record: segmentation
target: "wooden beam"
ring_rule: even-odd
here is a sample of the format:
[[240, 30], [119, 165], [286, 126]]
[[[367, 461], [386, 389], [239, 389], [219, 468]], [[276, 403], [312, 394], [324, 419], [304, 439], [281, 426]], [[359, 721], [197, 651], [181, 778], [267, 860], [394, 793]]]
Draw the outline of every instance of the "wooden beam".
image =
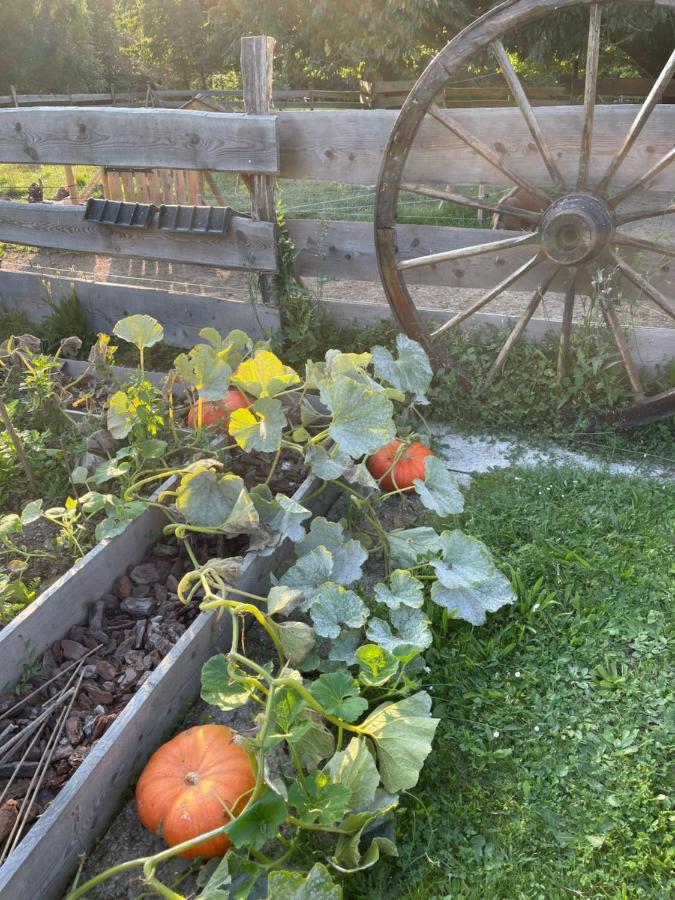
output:
[[0, 308], [22, 310], [32, 322], [40, 322], [52, 312], [50, 301], [57, 301], [75, 291], [86, 312], [90, 331], [110, 333], [114, 325], [120, 318], [137, 313], [151, 314], [163, 324], [166, 343], [189, 349], [200, 340], [199, 331], [207, 325], [225, 333], [238, 327], [257, 339], [263, 339], [280, 329], [279, 311], [273, 307], [262, 306], [254, 307], [250, 301], [118, 284], [0, 269]]
[[156, 223], [147, 230], [137, 230], [104, 226], [84, 220], [82, 207], [43, 204], [27, 204], [10, 201], [0, 201], [0, 241], [60, 249], [126, 257], [140, 257], [178, 262], [184, 262], [271, 273], [277, 270], [274, 227], [271, 223], [255, 221], [241, 216], [234, 215], [226, 235], [182, 234], [156, 230]]
[[[271, 113], [272, 105], [273, 64], [275, 38], [267, 36], [252, 36], [241, 38], [241, 67], [245, 113], [252, 115]], [[255, 174], [250, 181], [251, 206], [254, 218], [276, 224], [275, 199], [275, 178]], [[269, 304], [275, 301], [273, 285], [270, 279], [263, 276], [259, 280], [259, 286], [264, 304]]]
[[[355, 110], [351, 111], [279, 112], [278, 120], [281, 155], [281, 177], [374, 185], [377, 181], [382, 155], [398, 113], [388, 110]], [[405, 170], [406, 181], [442, 184], [490, 184], [513, 186], [506, 177], [465, 145], [460, 139], [434, 121], [424, 121]], [[527, 125], [517, 108], [453, 110], [453, 116], [509, 164], [540, 186], [548, 186], [550, 182], [545, 165], [532, 141]], [[537, 108], [537, 119], [550, 151], [567, 183], [576, 185], [584, 111], [582, 106], [554, 106]], [[620, 187], [629, 184], [671, 149], [675, 123], [675, 104], [657, 106], [639, 138], [616, 175], [615, 184]], [[635, 105], [598, 105], [595, 113], [593, 150], [589, 178], [591, 185], [601, 177], [634, 118]], [[672, 191], [675, 187], [675, 165], [659, 173], [650, 189]]]
[[118, 167], [208, 169], [219, 171], [240, 171], [273, 174], [280, 170], [275, 117], [185, 110], [108, 108], [38, 108], [0, 109], [0, 162], [93, 165], [104, 165]]

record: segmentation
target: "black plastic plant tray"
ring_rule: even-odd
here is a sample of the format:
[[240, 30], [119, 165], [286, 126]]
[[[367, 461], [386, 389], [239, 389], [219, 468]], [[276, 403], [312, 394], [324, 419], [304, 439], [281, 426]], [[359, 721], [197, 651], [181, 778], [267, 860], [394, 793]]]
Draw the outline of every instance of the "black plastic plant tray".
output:
[[154, 204], [146, 204], [111, 200], [95, 199], [88, 199], [84, 214], [85, 220], [92, 221], [102, 225], [140, 229], [148, 229], [158, 209]]
[[162, 205], [159, 209], [158, 229], [173, 232], [207, 234], [225, 234], [228, 230], [231, 219], [234, 212], [231, 207], [196, 206], [190, 205]]

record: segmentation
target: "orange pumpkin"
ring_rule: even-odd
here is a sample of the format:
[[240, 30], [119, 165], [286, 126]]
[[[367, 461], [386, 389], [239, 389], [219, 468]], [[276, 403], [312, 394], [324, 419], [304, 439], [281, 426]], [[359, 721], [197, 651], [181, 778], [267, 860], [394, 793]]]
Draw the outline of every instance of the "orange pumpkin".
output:
[[[216, 401], [206, 401], [202, 403], [202, 426], [212, 426], [214, 431], [224, 434], [228, 433], [231, 410], [251, 406], [252, 399], [236, 389], [229, 389], [224, 398]], [[188, 427], [193, 429], [198, 427], [198, 404], [196, 403], [189, 409], [187, 420]]]
[[379, 482], [382, 489], [388, 491], [401, 490], [406, 493], [414, 490], [413, 482], [417, 479], [424, 480], [426, 476], [425, 459], [433, 454], [431, 450], [420, 442], [413, 442], [405, 446], [401, 440], [393, 440], [368, 458], [367, 467], [371, 475]]
[[[219, 827], [229, 820], [226, 806], [235, 817], [246, 805], [257, 778], [248, 752], [233, 742], [234, 732], [225, 725], [209, 724], [187, 729], [159, 748], [151, 757], [141, 775], [136, 788], [137, 813], [142, 824], [149, 830], [161, 836], [170, 847]], [[185, 858], [222, 856], [231, 843], [225, 834], [208, 840], [181, 854]]]

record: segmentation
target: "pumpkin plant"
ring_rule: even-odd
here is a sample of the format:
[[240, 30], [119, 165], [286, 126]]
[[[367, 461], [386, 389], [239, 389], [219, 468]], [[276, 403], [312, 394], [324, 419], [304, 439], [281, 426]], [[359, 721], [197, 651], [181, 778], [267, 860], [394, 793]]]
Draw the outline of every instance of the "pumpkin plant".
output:
[[[254, 733], [233, 739], [245, 757], [254, 759], [252, 786], [236, 766], [210, 794], [200, 766], [190, 770], [207, 797], [192, 817], [206, 832], [163, 831], [169, 843], [187, 838], [161, 853], [112, 868], [71, 892], [74, 900], [108, 877], [140, 866], [147, 885], [163, 896], [181, 897], [157, 880], [157, 864], [172, 856], [219, 848], [223, 860], [206, 866], [200, 881], [203, 898], [247, 897], [267, 880], [268, 892], [321, 887], [321, 896], [340, 896], [326, 866], [339, 877], [374, 865], [382, 855], [396, 853], [393, 815], [401, 792], [415, 787], [438, 725], [425, 684], [424, 653], [431, 644], [430, 613], [435, 606], [479, 626], [490, 612], [515, 599], [510, 583], [497, 569], [486, 545], [443, 523], [464, 508], [457, 482], [409, 424], [421, 420], [432, 373], [421, 346], [401, 334], [395, 355], [382, 347], [361, 355], [329, 351], [322, 362], [308, 362], [303, 375], [287, 366], [264, 345], [209, 335], [204, 346], [178, 358], [175, 376], [191, 387], [203, 419], [204, 403], [224, 398], [233, 387], [252, 401], [230, 412], [228, 430], [235, 446], [213, 448], [209, 457], [156, 473], [151, 479], [175, 477], [161, 497], [167, 520], [165, 532], [181, 540], [192, 565], [177, 587], [180, 599], [208, 611], [225, 611], [231, 622], [230, 647], [207, 661], [202, 672], [202, 699], [227, 713], [245, 707], [254, 711]], [[238, 558], [200, 560], [196, 542], [246, 535], [251, 553], [270, 554], [286, 539], [295, 550], [285, 571], [277, 572], [265, 596], [238, 587]], [[176, 790], [162, 790], [152, 773], [139, 784], [139, 812], [154, 831], [159, 818], [171, 822], [193, 759], [171, 772]], [[315, 477], [316, 489], [302, 502], [269, 488], [283, 455], [295, 455]], [[235, 455], [268, 454], [267, 478], [249, 487], [229, 466]], [[242, 637], [246, 620], [254, 619], [269, 639], [272, 658], [260, 661], [247, 655]], [[311, 498], [327, 490], [344, 496], [343, 517], [338, 522], [312, 515]], [[417, 497], [415, 526], [387, 528], [383, 512]], [[149, 478], [133, 480], [122, 496], [124, 502], [141, 501]], [[306, 875], [295, 871], [310, 850], [323, 861]], [[152, 815], [144, 813], [149, 781]], [[380, 454], [381, 470], [371, 461]]]

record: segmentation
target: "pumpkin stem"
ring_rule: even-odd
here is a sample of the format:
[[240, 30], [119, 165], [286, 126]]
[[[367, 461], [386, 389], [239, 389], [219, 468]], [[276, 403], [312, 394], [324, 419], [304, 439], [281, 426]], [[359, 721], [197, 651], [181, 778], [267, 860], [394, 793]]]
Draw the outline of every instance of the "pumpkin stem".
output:
[[185, 782], [190, 785], [198, 785], [201, 779], [199, 773], [195, 771], [191, 771], [186, 774], [184, 778]]

